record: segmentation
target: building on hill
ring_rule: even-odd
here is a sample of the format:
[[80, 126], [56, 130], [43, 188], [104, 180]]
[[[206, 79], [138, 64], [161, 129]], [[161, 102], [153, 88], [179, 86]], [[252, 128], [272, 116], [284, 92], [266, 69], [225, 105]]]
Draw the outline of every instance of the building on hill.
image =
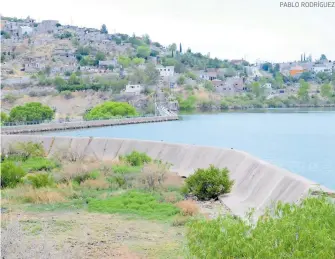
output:
[[230, 77], [232, 78], [227, 78], [225, 81], [217, 79], [212, 80], [212, 82], [216, 92], [221, 93], [225, 95], [232, 95], [238, 93], [240, 93], [247, 90], [243, 82], [243, 79], [238, 77]]
[[208, 80], [212, 81], [217, 79], [218, 78], [218, 74], [217, 71], [210, 71], [204, 72], [206, 71], [200, 71], [199, 76], [199, 78], [204, 80]]
[[33, 31], [33, 28], [28, 26], [19, 26], [18, 33], [19, 37], [29, 36], [32, 35]]
[[37, 27], [38, 34], [39, 33], [56, 33], [58, 31], [56, 26], [59, 22], [56, 20], [43, 20]]
[[124, 92], [130, 94], [139, 95], [144, 89], [144, 87], [142, 85], [138, 84], [127, 84], [125, 89]]
[[160, 72], [160, 76], [163, 77], [169, 77], [174, 75], [174, 66], [168, 66], [164, 67], [162, 66], [158, 66], [156, 67], [159, 72]]
[[108, 69], [109, 65], [110, 66], [116, 67], [117, 65], [118, 64], [116, 59], [112, 59], [112, 60], [99, 61], [99, 68], [106, 69]]
[[290, 68], [289, 72], [291, 76], [296, 77], [294, 76], [298, 76], [304, 72], [305, 72], [305, 69], [301, 66], [295, 66], [291, 68]]
[[335, 68], [335, 64], [329, 63], [325, 63], [327, 64], [317, 64], [313, 66], [312, 70], [315, 74], [316, 73], [322, 72], [329, 73], [331, 74]]

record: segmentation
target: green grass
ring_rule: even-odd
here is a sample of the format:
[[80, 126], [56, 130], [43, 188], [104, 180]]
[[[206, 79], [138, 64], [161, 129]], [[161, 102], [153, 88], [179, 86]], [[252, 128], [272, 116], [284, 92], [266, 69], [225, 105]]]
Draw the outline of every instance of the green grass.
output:
[[78, 200], [73, 200], [69, 202], [65, 202], [49, 204], [30, 204], [24, 207], [26, 211], [37, 212], [44, 212], [63, 211], [75, 211], [83, 209], [85, 209], [86, 205], [86, 204], [85, 200], [81, 200], [77, 199]]
[[134, 191], [130, 191], [124, 194], [104, 200], [100, 200], [94, 199], [90, 200], [88, 204], [88, 210], [91, 212], [112, 213], [129, 214], [136, 215], [147, 219], [166, 220], [171, 218], [175, 215], [179, 213], [179, 209], [173, 205], [168, 203], [159, 202], [159, 195], [145, 192]]
[[40, 171], [49, 171], [57, 167], [57, 164], [53, 161], [43, 157], [31, 157], [24, 161], [19, 161], [15, 159], [7, 159], [13, 161], [25, 171], [27, 172]]
[[133, 173], [137, 173], [141, 172], [142, 168], [143, 167], [137, 166], [121, 165], [113, 165], [112, 168], [113, 172], [117, 174], [122, 174]]

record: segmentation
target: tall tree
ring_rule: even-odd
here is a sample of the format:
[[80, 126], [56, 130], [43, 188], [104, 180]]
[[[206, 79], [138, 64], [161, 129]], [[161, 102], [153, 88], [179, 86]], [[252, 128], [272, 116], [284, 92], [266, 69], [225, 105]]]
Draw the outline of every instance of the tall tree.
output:
[[179, 51], [181, 54], [182, 52], [182, 46], [180, 42]]
[[299, 88], [298, 93], [297, 92], [299, 98], [304, 101], [307, 101], [309, 98], [308, 91], [309, 93], [310, 86], [305, 80], [301, 79], [299, 82], [300, 84]]
[[327, 60], [327, 58], [325, 54], [321, 54], [320, 58], [320, 62], [321, 61]]
[[149, 85], [153, 85], [157, 84], [159, 79], [160, 75], [159, 71], [157, 70], [155, 65], [152, 63], [147, 63], [147, 64], [144, 71], [145, 75], [145, 83]]
[[176, 51], [177, 47], [178, 46], [174, 43], [169, 46], [169, 50], [171, 51], [172, 55], [173, 58], [174, 56], [174, 52]]
[[100, 32], [104, 34], [108, 34], [108, 32], [107, 28], [105, 24], [104, 23], [101, 27], [101, 28]]
[[321, 87], [321, 96], [326, 97], [330, 97], [332, 94], [332, 88], [330, 84], [323, 84]]

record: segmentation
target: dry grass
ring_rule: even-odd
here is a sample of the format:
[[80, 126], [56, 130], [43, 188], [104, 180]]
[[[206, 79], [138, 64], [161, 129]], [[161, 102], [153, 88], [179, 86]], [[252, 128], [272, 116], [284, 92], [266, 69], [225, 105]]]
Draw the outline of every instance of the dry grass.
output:
[[168, 169], [166, 165], [162, 164], [150, 163], [151, 164], [146, 164], [143, 168], [143, 173], [141, 173], [139, 181], [141, 186], [147, 189], [151, 190], [155, 190], [158, 188], [163, 186], [164, 181], [166, 177], [164, 176], [168, 173]]
[[71, 189], [59, 189], [45, 188], [35, 189], [31, 186], [27, 185], [21, 185], [13, 189], [7, 189], [2, 192], [3, 196], [8, 204], [12, 204], [14, 202], [21, 202], [23, 201], [31, 203], [40, 204], [47, 204], [51, 203], [64, 202], [69, 195], [71, 195]]
[[165, 202], [172, 203], [176, 203], [178, 200], [178, 198], [176, 194], [172, 192], [170, 193], [163, 194], [163, 199], [164, 197]]
[[90, 189], [102, 190], [110, 188], [109, 187], [109, 183], [106, 182], [105, 179], [101, 178], [99, 179], [90, 179], [86, 180], [80, 184], [82, 185], [80, 186]]
[[101, 164], [102, 163], [94, 162], [90, 162], [79, 161], [75, 162], [72, 162], [63, 164], [63, 166], [61, 170], [57, 173], [55, 173], [56, 182], [57, 181], [69, 181], [76, 177], [77, 176], [86, 174], [100, 168]]
[[185, 216], [179, 215], [175, 217], [172, 222], [172, 226], [183, 226], [189, 221], [190, 217], [189, 216]]
[[181, 209], [181, 211], [182, 215], [187, 216], [194, 216], [198, 214], [199, 212], [199, 208], [195, 201], [189, 200], [184, 200], [177, 203], [176, 206]]
[[39, 189], [35, 189], [31, 188], [30, 190], [23, 195], [24, 199], [28, 202], [38, 204], [48, 204], [52, 203], [65, 202], [66, 200], [65, 195], [55, 190], [43, 188]]

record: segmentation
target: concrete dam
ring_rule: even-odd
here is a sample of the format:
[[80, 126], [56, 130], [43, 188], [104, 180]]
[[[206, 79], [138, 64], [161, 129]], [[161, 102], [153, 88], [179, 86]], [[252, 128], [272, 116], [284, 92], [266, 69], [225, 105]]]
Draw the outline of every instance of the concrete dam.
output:
[[232, 192], [219, 198], [235, 215], [244, 217], [251, 207], [255, 209], [255, 216], [261, 214], [264, 209], [276, 201], [291, 202], [295, 202], [307, 195], [310, 189], [321, 189], [324, 191], [330, 191], [323, 187], [318, 185], [312, 181], [266, 162], [259, 159], [245, 152], [236, 150], [212, 147], [137, 140], [128, 139], [76, 137], [59, 137], [32, 135], [1, 135], [3, 151], [6, 151], [10, 144], [29, 141], [42, 143], [49, 156], [58, 151], [66, 149], [81, 155], [99, 160], [112, 160], [116, 158], [120, 155], [124, 155], [135, 150], [146, 153], [154, 159], [159, 159], [172, 164], [171, 170], [184, 177], [189, 177], [197, 168], [207, 168], [210, 164], [222, 168], [227, 167], [230, 171], [231, 178], [235, 180], [235, 182]]

